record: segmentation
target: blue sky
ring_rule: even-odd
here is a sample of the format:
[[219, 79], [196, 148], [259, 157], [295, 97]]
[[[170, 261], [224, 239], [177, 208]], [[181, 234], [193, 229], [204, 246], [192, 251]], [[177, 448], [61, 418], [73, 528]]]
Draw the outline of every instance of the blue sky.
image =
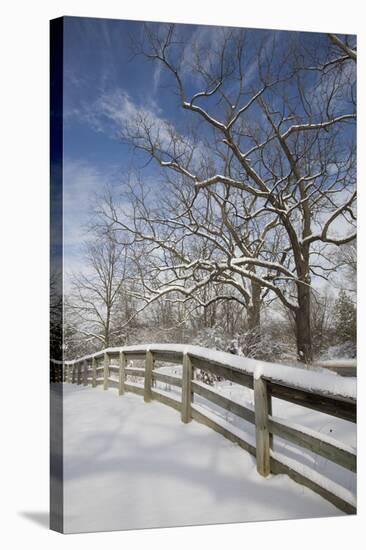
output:
[[[85, 236], [84, 226], [88, 218], [88, 207], [92, 194], [101, 190], [105, 183], [117, 184], [132, 167], [143, 167], [147, 160], [133, 154], [130, 148], [118, 139], [118, 126], [132, 110], [142, 108], [149, 111], [155, 117], [169, 118], [178, 126], [182, 117], [181, 111], [177, 109], [178, 99], [166, 85], [170, 83], [158, 66], [148, 62], [140, 56], [134, 58], [130, 43], [142, 34], [143, 23], [117, 20], [66, 17], [64, 39], [64, 206], [65, 230], [64, 234], [65, 260], [72, 268], [80, 263], [80, 245]], [[209, 47], [218, 31], [217, 27], [207, 26], [179, 25], [179, 33], [188, 45], [191, 38], [199, 36], [200, 40]], [[158, 176], [156, 166], [151, 162], [144, 170], [144, 177], [153, 178]], [[264, 34], [269, 31], [256, 31]], [[155, 24], [157, 30], [160, 24]]]
[[[121, 142], [118, 136], [119, 127], [132, 115], [142, 109], [156, 120], [170, 120], [177, 128], [187, 120], [187, 113], [178, 108], [178, 96], [172, 92], [172, 83], [158, 65], [149, 62], [141, 56], [134, 56], [131, 47], [132, 41], [142, 35], [143, 23], [117, 20], [65, 17], [64, 32], [64, 251], [66, 271], [79, 268], [81, 264], [81, 245], [86, 236], [85, 225], [88, 220], [91, 200], [94, 194], [102, 191], [105, 184], [118, 185], [133, 167], [142, 169], [144, 178], [158, 182], [158, 170], [153, 162], [144, 167], [148, 158], [132, 152], [130, 148]], [[197, 91], [197, 83], [189, 73], [190, 43], [196, 38], [208, 50], [215, 44], [220, 28], [207, 26], [179, 25], [179, 36], [184, 44], [184, 57], [187, 61], [187, 77], [189, 92]], [[274, 44], [286, 43], [281, 39], [284, 33], [288, 37], [297, 33], [253, 30], [248, 32], [250, 37], [248, 49], [262, 40], [265, 47], [270, 51]], [[318, 47], [326, 39], [325, 35], [310, 33], [301, 33], [311, 47]], [[259, 63], [253, 62], [247, 68], [248, 79], [255, 79]], [[155, 23], [155, 30], [159, 30], [161, 24]]]
[[[100, 192], [105, 184], [117, 184], [132, 169], [133, 165], [142, 166], [147, 160], [136, 157], [127, 145], [122, 144], [118, 137], [118, 126], [124, 116], [128, 116], [129, 110], [142, 107], [159, 117], [163, 110], [171, 116], [175, 112], [176, 100], [162, 88], [160, 71], [140, 57], [133, 57], [131, 49], [131, 37], [138, 38], [142, 30], [142, 22], [66, 17], [65, 22], [64, 47], [64, 241], [66, 267], [77, 268], [80, 263], [80, 246], [86, 235], [84, 226], [88, 219], [90, 200], [95, 192]], [[152, 163], [145, 171], [145, 176], [152, 177], [158, 172]], [[188, 32], [194, 31], [195, 27], [188, 27]]]
[[143, 71], [140, 64], [131, 62], [131, 54], [129, 49], [130, 33], [138, 33], [139, 26], [131, 22], [97, 19], [66, 17], [65, 21], [64, 48], [64, 214], [65, 222], [64, 243], [66, 264], [73, 269], [80, 264], [80, 245], [85, 237], [84, 225], [88, 220], [89, 203], [94, 193], [100, 191], [106, 183], [117, 182], [121, 173], [129, 169], [130, 157], [128, 148], [120, 143], [117, 137], [117, 128], [107, 120], [100, 120], [98, 106], [101, 99], [111, 96], [122, 89], [127, 93], [143, 95], [144, 86], [153, 78], [152, 68], [148, 67]]

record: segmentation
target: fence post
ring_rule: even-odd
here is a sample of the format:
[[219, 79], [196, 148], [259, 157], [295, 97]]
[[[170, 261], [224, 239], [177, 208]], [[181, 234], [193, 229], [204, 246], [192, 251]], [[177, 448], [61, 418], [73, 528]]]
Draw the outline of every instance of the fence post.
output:
[[[272, 416], [272, 395], [271, 388], [270, 384], [267, 383], [267, 416]], [[269, 446], [270, 450], [273, 450], [273, 433], [269, 432]]]
[[88, 374], [88, 360], [86, 360], [84, 361], [83, 372], [83, 385], [86, 386], [87, 386], [88, 382], [87, 378]]
[[152, 398], [152, 393], [151, 389], [152, 385], [152, 374], [154, 363], [153, 355], [152, 352], [148, 351], [146, 353], [145, 363], [145, 367], [144, 390], [144, 401], [146, 402], [150, 402]]
[[94, 356], [92, 359], [92, 387], [95, 388], [96, 386], [96, 360]]
[[125, 354], [121, 351], [120, 353], [119, 362], [119, 376], [118, 393], [120, 396], [124, 394], [125, 390], [125, 374], [126, 358]]
[[191, 421], [191, 411], [192, 389], [192, 365], [191, 360], [188, 353], [183, 353], [183, 363], [182, 386], [182, 399], [181, 418], [182, 422], [187, 423]]
[[107, 390], [108, 388], [109, 367], [109, 357], [107, 352], [105, 352], [104, 355], [104, 382], [103, 386], [104, 390]]
[[270, 436], [268, 428], [268, 407], [269, 401], [267, 391], [267, 383], [261, 378], [254, 379], [254, 394], [255, 414], [256, 436], [256, 461], [258, 473], [263, 476], [268, 476], [270, 473]]

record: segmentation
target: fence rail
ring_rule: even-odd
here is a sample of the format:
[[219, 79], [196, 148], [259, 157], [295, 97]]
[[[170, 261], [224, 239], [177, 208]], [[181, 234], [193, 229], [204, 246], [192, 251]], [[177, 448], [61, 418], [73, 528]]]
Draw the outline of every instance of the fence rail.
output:
[[[121, 396], [127, 391], [141, 395], [147, 403], [154, 399], [180, 412], [182, 421], [186, 423], [193, 419], [204, 424], [245, 449], [256, 458], [257, 470], [260, 475], [267, 476], [271, 473], [283, 473], [316, 492], [346, 513], [356, 513], [356, 498], [352, 493], [294, 460], [286, 458], [273, 450], [273, 436], [279, 437], [313, 452], [351, 471], [356, 473], [356, 449], [341, 443], [335, 439], [313, 431], [272, 415], [272, 401], [273, 397], [323, 413], [352, 422], [356, 422], [356, 379], [339, 377], [335, 375], [266, 363], [194, 346], [163, 344], [159, 345], [143, 345], [108, 349], [71, 361], [51, 361], [51, 381], [97, 386], [102, 384], [104, 389], [116, 388]], [[195, 379], [197, 369], [249, 388], [254, 391], [254, 407], [245, 406], [222, 395], [206, 384]], [[255, 438], [253, 442], [246, 434], [195, 403], [194, 395], [198, 395], [255, 426]], [[170, 363], [182, 365], [182, 377], [175, 376], [154, 370], [156, 363]], [[156, 381], [181, 388], [181, 398], [177, 399], [161, 389], [154, 387]], [[144, 361], [144, 368], [128, 366], [131, 360]], [[142, 383], [127, 381], [127, 376], [142, 379]]]

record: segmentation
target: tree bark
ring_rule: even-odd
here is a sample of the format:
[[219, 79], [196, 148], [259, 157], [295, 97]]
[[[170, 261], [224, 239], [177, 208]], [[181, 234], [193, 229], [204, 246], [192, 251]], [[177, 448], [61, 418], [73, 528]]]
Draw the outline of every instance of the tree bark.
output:
[[104, 347], [107, 348], [109, 347], [110, 341], [110, 326], [111, 310], [109, 306], [107, 308], [107, 312], [105, 328], [105, 338]]
[[260, 344], [261, 336], [260, 318], [261, 298], [261, 286], [257, 283], [255, 281], [251, 281], [251, 303], [247, 309], [247, 318], [249, 333], [248, 345], [249, 349], [255, 350], [253, 355], [256, 355], [257, 346]]
[[260, 311], [261, 299], [260, 301], [261, 295], [261, 286], [257, 282], [253, 281], [251, 283], [251, 290], [252, 302], [248, 308], [248, 327], [251, 331], [256, 329], [260, 334]]
[[298, 292], [298, 298], [299, 308], [295, 313], [296, 336], [297, 350], [299, 361], [306, 363], [311, 363], [313, 359], [310, 316], [310, 287], [299, 282], [297, 286]]

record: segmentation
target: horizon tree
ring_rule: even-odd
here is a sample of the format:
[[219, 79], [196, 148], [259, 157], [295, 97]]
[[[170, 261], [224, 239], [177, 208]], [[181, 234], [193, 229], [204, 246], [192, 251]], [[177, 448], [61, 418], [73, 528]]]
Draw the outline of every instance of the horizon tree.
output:
[[99, 231], [93, 235], [93, 240], [89, 240], [84, 245], [84, 269], [73, 274], [71, 290], [67, 298], [67, 323], [70, 334], [81, 334], [87, 343], [93, 342], [97, 349], [102, 349], [110, 346], [113, 333], [113, 317], [116, 307], [120, 300], [123, 287], [126, 283], [128, 263], [125, 249], [117, 244], [111, 231], [107, 229], [103, 232]]

